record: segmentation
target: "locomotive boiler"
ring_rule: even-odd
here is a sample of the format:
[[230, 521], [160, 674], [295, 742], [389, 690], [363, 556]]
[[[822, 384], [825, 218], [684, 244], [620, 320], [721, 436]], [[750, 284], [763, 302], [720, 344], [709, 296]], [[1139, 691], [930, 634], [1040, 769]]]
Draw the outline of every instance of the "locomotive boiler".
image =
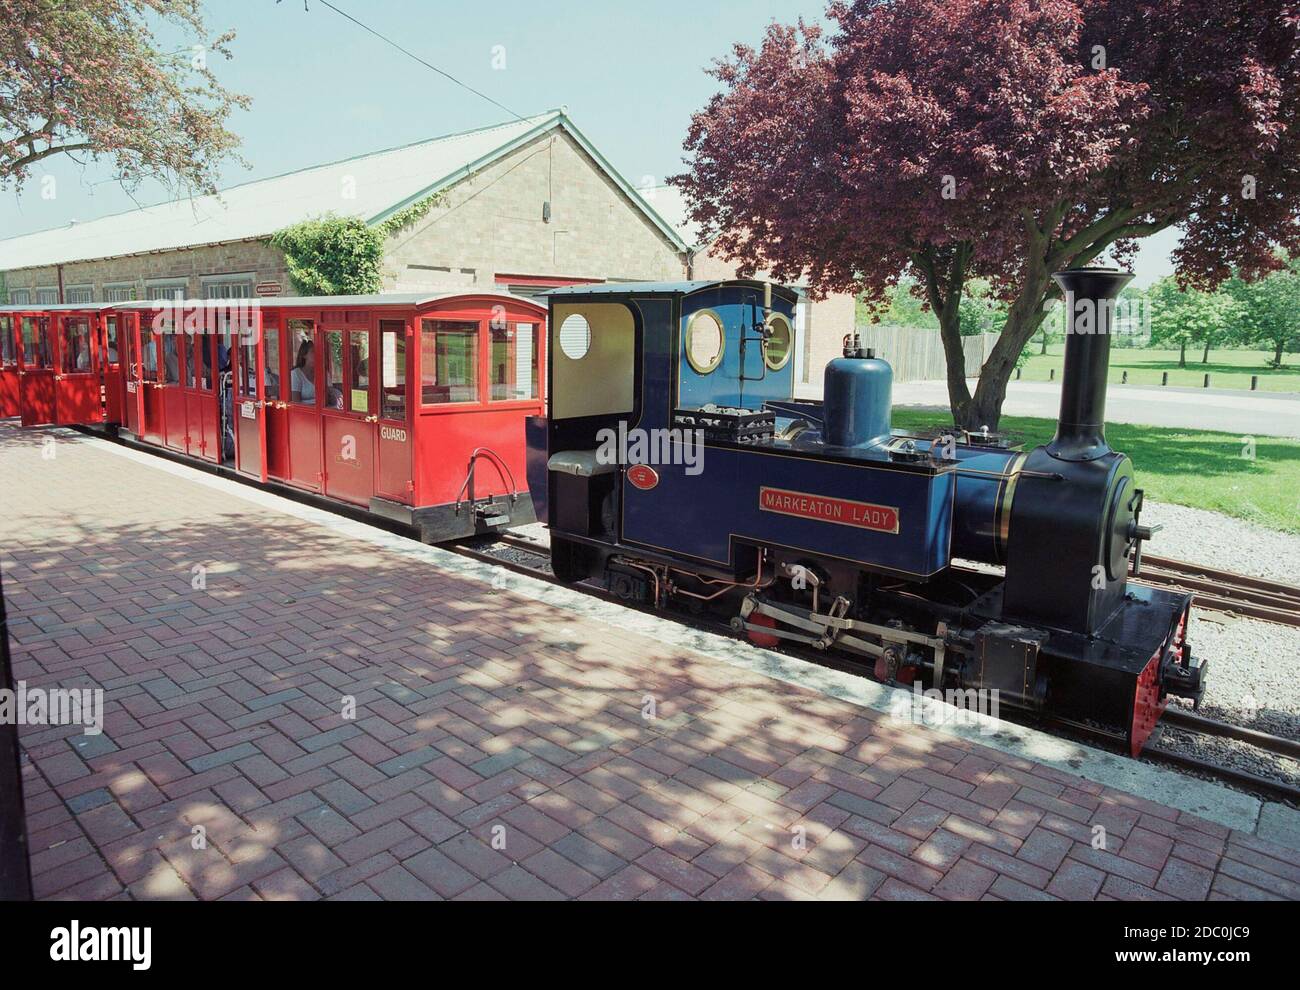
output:
[[1138, 754], [1172, 694], [1200, 701], [1206, 672], [1187, 642], [1190, 595], [1129, 583], [1129, 566], [1153, 531], [1139, 522], [1143, 501], [1132, 461], [1106, 443], [1104, 416], [1113, 303], [1131, 275], [1088, 267], [1059, 273], [1068, 317], [1060, 420], [1052, 442], [1026, 451], [1005, 437], [948, 430], [921, 434], [891, 428], [891, 366], [853, 342], [825, 369], [822, 401], [794, 399], [797, 294], [789, 288], [748, 280], [571, 287], [549, 293], [551, 349], [548, 415], [529, 422], [529, 479], [538, 514], [551, 528], [553, 570], [562, 580], [598, 582], [627, 600], [723, 613], [736, 631], [763, 645], [791, 642], [857, 657], [883, 681], [986, 693], [1023, 709], [1111, 731]]

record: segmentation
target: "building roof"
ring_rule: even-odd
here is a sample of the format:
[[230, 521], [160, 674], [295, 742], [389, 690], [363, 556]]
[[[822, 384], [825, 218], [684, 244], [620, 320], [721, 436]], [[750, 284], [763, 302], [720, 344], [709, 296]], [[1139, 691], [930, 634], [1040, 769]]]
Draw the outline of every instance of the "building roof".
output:
[[[373, 224], [458, 182], [550, 130], [561, 129], [568, 133], [679, 251], [688, 249], [677, 233], [577, 130], [562, 109], [541, 115], [425, 141], [238, 185], [213, 195], [170, 202], [45, 231], [0, 240], [0, 271], [117, 257], [267, 237], [282, 228], [326, 212], [359, 217]], [[356, 198], [340, 198], [346, 179]]]
[[[617, 295], [651, 296], [656, 295], [683, 296], [714, 288], [737, 287], [761, 290], [769, 283], [759, 280], [737, 278], [672, 282], [651, 282], [607, 283], [567, 286], [551, 290], [543, 295], [549, 298], [556, 297], [575, 297]], [[801, 296], [800, 289], [771, 282], [774, 293], [786, 295], [794, 300]]]

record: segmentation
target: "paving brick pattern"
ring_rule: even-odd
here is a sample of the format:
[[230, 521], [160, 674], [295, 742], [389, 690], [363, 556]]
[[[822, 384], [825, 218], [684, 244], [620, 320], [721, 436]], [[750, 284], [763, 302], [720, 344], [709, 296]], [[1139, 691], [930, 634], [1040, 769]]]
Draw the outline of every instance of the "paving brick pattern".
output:
[[[53, 460], [41, 458], [41, 436], [0, 426], [0, 528], [17, 672], [31, 687], [101, 686], [107, 694], [105, 734], [89, 738], [74, 727], [24, 726], [25, 783], [37, 892], [43, 898], [428, 899], [454, 898], [721, 899], [1215, 899], [1300, 897], [1297, 853], [1132, 796], [781, 683], [411, 561], [77, 441], [60, 439]], [[1097, 825], [1105, 827], [1106, 848], [1093, 848]], [[643, 718], [647, 695], [655, 699], [656, 718]]]

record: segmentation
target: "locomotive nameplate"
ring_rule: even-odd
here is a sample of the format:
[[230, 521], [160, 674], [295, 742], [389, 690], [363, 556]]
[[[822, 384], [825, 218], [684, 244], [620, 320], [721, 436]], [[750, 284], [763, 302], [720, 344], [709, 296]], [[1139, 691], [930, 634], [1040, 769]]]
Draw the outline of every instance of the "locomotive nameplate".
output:
[[823, 522], [855, 527], [895, 535], [899, 533], [899, 508], [767, 487], [761, 487], [760, 492], [760, 510]]

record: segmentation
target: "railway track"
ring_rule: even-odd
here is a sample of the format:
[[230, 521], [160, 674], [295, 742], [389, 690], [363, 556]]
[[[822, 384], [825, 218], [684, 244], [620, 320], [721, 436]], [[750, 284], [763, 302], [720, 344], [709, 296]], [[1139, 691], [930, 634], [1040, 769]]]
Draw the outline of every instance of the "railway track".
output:
[[1136, 581], [1159, 587], [1182, 590], [1194, 595], [1196, 606], [1207, 610], [1253, 618], [1284, 625], [1300, 626], [1300, 587], [1162, 557], [1143, 556], [1141, 574], [1133, 576]]
[[[1284, 780], [1267, 777], [1165, 747], [1157, 740], [1143, 749], [1143, 758], [1193, 772], [1273, 799], [1300, 805], [1300, 787]], [[1231, 724], [1171, 706], [1161, 722], [1191, 735], [1227, 739], [1300, 762], [1300, 741]], [[539, 541], [507, 534], [501, 534], [486, 540], [534, 556], [536, 563], [505, 558], [476, 546], [457, 544], [446, 548], [460, 555], [536, 579], [558, 583], [544, 563], [549, 557], [549, 548]], [[782, 646], [778, 650], [808, 661], [868, 676], [868, 668], [851, 660], [833, 661], [829, 655]], [[1062, 727], [1093, 742], [1123, 745], [1123, 740], [1103, 730], [1070, 722]], [[671, 616], [676, 620], [730, 637], [734, 635], [726, 624], [698, 616]], [[582, 592], [627, 607], [636, 607], [599, 588], [583, 584]], [[1198, 574], [1206, 569], [1184, 564]], [[1260, 585], [1271, 586], [1270, 582], [1259, 581]]]

